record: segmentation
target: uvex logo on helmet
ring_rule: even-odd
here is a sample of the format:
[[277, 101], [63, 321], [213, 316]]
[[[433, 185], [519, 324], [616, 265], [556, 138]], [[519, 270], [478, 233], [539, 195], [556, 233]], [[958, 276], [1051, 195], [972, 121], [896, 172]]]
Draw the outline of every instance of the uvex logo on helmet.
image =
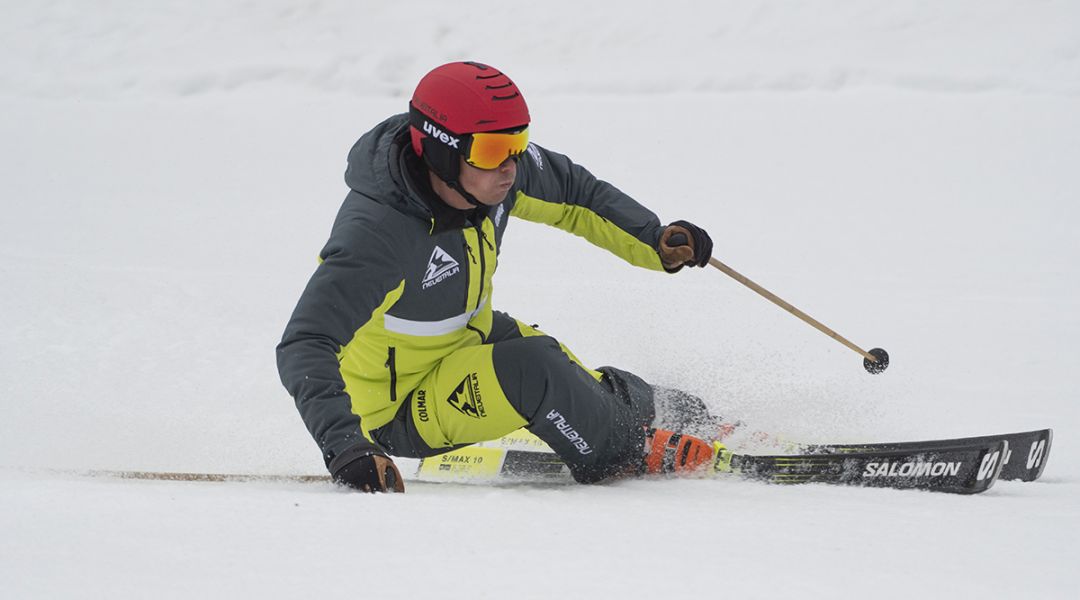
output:
[[449, 135], [446, 131], [441, 130], [429, 121], [425, 120], [423, 123], [423, 128], [424, 132], [452, 148], [459, 149], [460, 138]]

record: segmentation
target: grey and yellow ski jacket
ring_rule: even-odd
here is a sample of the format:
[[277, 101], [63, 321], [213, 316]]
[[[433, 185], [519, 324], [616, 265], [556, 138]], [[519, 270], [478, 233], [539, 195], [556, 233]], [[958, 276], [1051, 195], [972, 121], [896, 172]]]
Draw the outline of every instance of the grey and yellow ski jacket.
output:
[[422, 161], [410, 150], [407, 115], [391, 117], [360, 138], [350, 152], [345, 178], [350, 190], [335, 220], [329, 240], [320, 253], [320, 263], [299, 300], [277, 349], [278, 371], [311, 434], [322, 449], [326, 464], [351, 445], [371, 443], [368, 432], [390, 422], [410, 391], [448, 354], [463, 347], [485, 343], [492, 326], [492, 277], [497, 267], [499, 250], [511, 216], [554, 226], [582, 237], [637, 266], [663, 271], [656, 247], [662, 230], [658, 217], [625, 194], [563, 156], [532, 144], [518, 162], [515, 182], [502, 204], [468, 211], [453, 210], [433, 193]]

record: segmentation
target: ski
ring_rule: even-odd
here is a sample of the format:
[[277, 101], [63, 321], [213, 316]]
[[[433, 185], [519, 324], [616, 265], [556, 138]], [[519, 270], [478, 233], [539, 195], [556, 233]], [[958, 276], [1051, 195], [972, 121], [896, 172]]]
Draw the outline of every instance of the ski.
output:
[[556, 480], [572, 481], [569, 468], [553, 451], [511, 449], [503, 447], [486, 447], [474, 445], [461, 448], [442, 454], [421, 459], [417, 471], [417, 479], [432, 481], [482, 481], [507, 479]]
[[224, 483], [327, 483], [331, 481], [330, 475], [269, 474], [235, 473], [207, 473], [185, 472], [139, 471], [104, 470], [74, 471], [55, 470], [50, 472], [87, 477], [160, 481]]
[[1023, 432], [962, 438], [907, 442], [845, 444], [803, 445], [798, 448], [800, 452], [810, 454], [828, 454], [874, 452], [894, 450], [901, 451], [916, 449], [931, 449], [961, 446], [991, 444], [1000, 441], [1007, 441], [1008, 447], [999, 479], [1006, 480], [1034, 481], [1042, 475], [1046, 465], [1052, 441], [1053, 433], [1051, 429], [1043, 429]]
[[[817, 483], [910, 489], [966, 494], [978, 493], [989, 489], [999, 477], [1008, 449], [1008, 441], [999, 440], [986, 443], [936, 447], [774, 456], [764, 456], [733, 453], [717, 442], [717, 456], [712, 469], [715, 474], [736, 475], [748, 479], [780, 484]], [[417, 477], [424, 480], [488, 480], [493, 479], [570, 480], [569, 470], [557, 455], [548, 451], [518, 450], [506, 447], [489, 447], [471, 446], [421, 460]]]
[[[819, 483], [926, 490], [968, 494], [986, 491], [999, 479], [1031, 481], [1039, 478], [1045, 468], [1053, 436], [1050, 428], [1017, 433], [927, 441], [853, 444], [818, 444], [798, 447], [797, 453], [782, 455], [756, 455], [733, 452], [720, 443], [714, 443], [718, 454], [711, 470], [718, 475], [729, 475], [780, 484]], [[417, 472], [417, 479], [440, 481], [487, 480], [572, 481], [568, 467], [540, 440], [523, 429], [497, 440], [479, 444], [421, 460]], [[89, 471], [81, 475], [134, 479], [216, 482], [279, 482], [322, 483], [330, 481], [327, 475], [275, 475], [187, 473], [132, 471]]]
[[1008, 441], [1002, 440], [993, 442], [960, 446], [916, 447], [899, 449], [841, 452], [830, 454], [810, 454], [767, 456], [735, 454], [718, 445], [718, 454], [714, 470], [721, 473], [736, 473], [748, 478], [783, 484], [808, 483], [823, 483], [972, 494], [987, 491], [999, 477], [1008, 449]]

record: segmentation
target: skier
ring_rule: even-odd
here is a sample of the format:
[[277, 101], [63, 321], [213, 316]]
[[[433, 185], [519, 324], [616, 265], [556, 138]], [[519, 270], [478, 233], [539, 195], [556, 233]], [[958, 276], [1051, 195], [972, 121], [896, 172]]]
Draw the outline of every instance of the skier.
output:
[[[497, 69], [477, 62], [455, 62], [435, 68], [418, 83], [406, 114], [392, 116], [362, 136], [350, 150], [345, 178], [350, 190], [338, 214], [316, 270], [300, 298], [276, 352], [280, 376], [317, 444], [334, 481], [364, 491], [405, 491], [402, 479], [390, 456], [425, 457], [499, 437], [523, 427], [540, 437], [566, 462], [576, 480], [585, 483], [632, 474], [694, 470], [712, 457], [712, 447], [700, 438], [654, 427], [708, 417], [700, 401], [682, 394], [661, 394], [635, 374], [612, 367], [592, 369], [582, 364], [567, 347], [524, 322], [492, 308], [492, 279], [510, 216], [551, 225], [580, 236], [639, 267], [673, 273], [687, 266], [706, 266], [713, 244], [705, 230], [683, 220], [664, 227], [653, 213], [568, 158], [528, 141], [530, 118], [524, 97], [511, 79]], [[655, 423], [660, 397], [676, 407], [677, 419]]]

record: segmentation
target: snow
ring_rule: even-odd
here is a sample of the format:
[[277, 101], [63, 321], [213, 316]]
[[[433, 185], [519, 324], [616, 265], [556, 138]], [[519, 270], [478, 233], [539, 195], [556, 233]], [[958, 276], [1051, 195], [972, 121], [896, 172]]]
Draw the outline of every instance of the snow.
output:
[[[1080, 525], [1076, 392], [1080, 244], [1072, 230], [1080, 218], [1080, 8], [1068, 1], [855, 2], [571, 3], [472, 7], [456, 3], [244, 2], [102, 2], [33, 2], [5, 7], [0, 78], [0, 199], [0, 593], [5, 597], [289, 597], [342, 594], [384, 597], [647, 597], [669, 593], [738, 597], [1068, 597]], [[409, 479], [406, 495], [370, 497], [315, 484], [133, 482], [78, 476], [88, 468], [321, 474], [322, 462], [276, 374], [272, 352], [343, 197], [344, 156], [354, 139], [388, 114], [403, 111], [415, 80], [437, 63], [466, 58], [482, 59], [510, 72], [529, 98], [535, 141], [570, 155], [670, 220], [684, 218], [709, 228], [718, 258], [864, 347], [884, 346], [893, 358], [885, 375], [867, 376], [860, 358], [713, 269], [671, 277], [635, 270], [563, 232], [515, 221], [501, 256], [496, 305], [560, 338], [589, 364], [617, 364], [653, 381], [701, 394], [717, 410], [761, 429], [808, 441], [888, 441], [1054, 427], [1056, 436], [1045, 476], [1033, 484], [1003, 482], [975, 497], [819, 486], [781, 487], [724, 480], [630, 481], [601, 486], [432, 484]]]

